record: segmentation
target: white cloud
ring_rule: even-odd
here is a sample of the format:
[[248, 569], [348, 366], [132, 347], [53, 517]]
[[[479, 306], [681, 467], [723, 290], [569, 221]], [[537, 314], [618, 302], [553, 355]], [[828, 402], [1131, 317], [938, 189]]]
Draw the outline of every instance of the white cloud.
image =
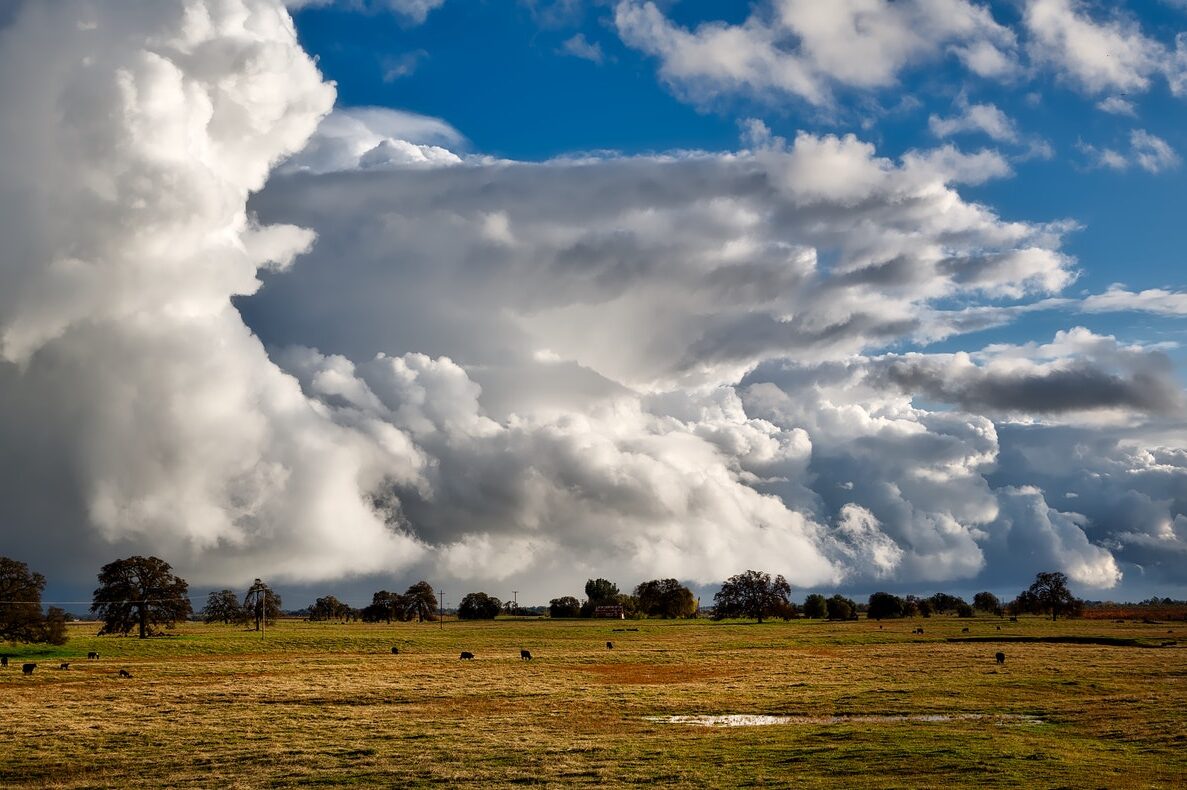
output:
[[1180, 157], [1166, 141], [1144, 130], [1138, 129], [1132, 131], [1130, 138], [1132, 159], [1137, 165], [1148, 172], [1156, 174], [1171, 169], [1177, 168], [1180, 162]]
[[1105, 98], [1097, 103], [1096, 107], [1104, 112], [1116, 115], [1123, 115], [1131, 117], [1136, 117], [1136, 110], [1132, 101], [1123, 98], [1119, 96], [1114, 95]]
[[1013, 120], [993, 104], [970, 104], [962, 100], [958, 105], [962, 111], [959, 115], [948, 118], [944, 118], [934, 114], [929, 117], [929, 126], [934, 135], [943, 138], [959, 133], [982, 132], [994, 140], [1002, 142], [1017, 142], [1019, 135]]
[[1144, 35], [1137, 22], [1119, 15], [1107, 20], [1096, 20], [1090, 14], [1088, 5], [1078, 0], [1031, 0], [1025, 7], [1024, 24], [1030, 36], [1028, 50], [1033, 61], [1048, 65], [1079, 88], [1090, 93], [1119, 92], [1145, 92], [1149, 87], [1151, 77], [1162, 72], [1167, 59], [1165, 46]]
[[[21, 472], [0, 481], [0, 512], [11, 551], [44, 572], [94, 573], [95, 558], [159, 552], [197, 583], [238, 583], [254, 577], [308, 581], [376, 574], [510, 581], [536, 601], [572, 587], [574, 577], [615, 574], [624, 584], [659, 575], [712, 583], [749, 566], [784, 573], [798, 585], [1000, 580], [1055, 567], [1101, 588], [1161, 547], [1181, 551], [1187, 507], [1187, 464], [1174, 387], [1158, 352], [1075, 330], [1044, 344], [990, 347], [969, 357], [885, 355], [888, 348], [972, 326], [953, 317], [952, 303], [997, 311], [1039, 309], [1074, 278], [1074, 261], [1059, 249], [1068, 224], [1006, 221], [952, 186], [1007, 173], [1001, 155], [942, 147], [889, 160], [856, 136], [799, 134], [789, 143], [749, 124], [749, 151], [516, 162], [454, 155], [463, 139], [444, 121], [371, 108], [339, 109], [275, 0], [137, 0], [103, 7], [105, 25], [80, 25], [92, 2], [28, 3], [0, 36], [0, 241], [0, 466]], [[901, 27], [924, 3], [871, 5], [888, 32], [862, 44], [879, 63], [838, 73], [851, 84], [875, 84], [937, 53]], [[849, 50], [830, 39], [830, 12], [791, 2], [780, 11], [815, 38], [793, 53], [831, 90], [820, 69]], [[980, 34], [1008, 43], [975, 7], [949, 3], [943, 46], [973, 46]], [[1109, 291], [1103, 298], [1170, 311], [1174, 295]], [[1076, 514], [1049, 507], [1041, 490], [1075, 493]], [[1092, 422], [1093, 413], [1126, 406], [1125, 420]], [[656, 7], [624, 3], [645, 17]]]
[[600, 43], [588, 41], [583, 33], [579, 33], [564, 41], [561, 47], [562, 53], [590, 61], [597, 64], [603, 63], [605, 58]]
[[1175, 316], [1187, 316], [1187, 293], [1162, 289], [1149, 289], [1138, 292], [1127, 291], [1122, 284], [1113, 284], [1102, 294], [1097, 294], [1086, 297], [1082, 303], [1082, 309], [1086, 312], [1100, 312], [1133, 311]]
[[321, 122], [316, 132], [302, 150], [287, 160], [280, 168], [280, 172], [299, 172], [318, 173], [408, 165], [440, 166], [460, 163], [461, 158], [447, 147], [464, 144], [464, 139], [458, 131], [440, 119], [392, 109], [376, 107], [337, 108]]
[[896, 85], [902, 71], [953, 53], [973, 73], [998, 78], [1013, 71], [1008, 53], [1016, 46], [1013, 32], [995, 22], [987, 9], [963, 0], [839, 0], [825, 4], [809, 0], [789, 0], [758, 6], [743, 24], [706, 23], [691, 31], [672, 23], [653, 1], [620, 0], [615, 8], [615, 25], [626, 44], [661, 59], [660, 71], [665, 80], [698, 101], [729, 92], [794, 95], [816, 105], [829, 104], [835, 86], [872, 90]]
[[1088, 156], [1092, 166], [1124, 171], [1135, 165], [1148, 172], [1154, 174], [1177, 168], [1181, 160], [1177, 152], [1164, 140], [1142, 129], [1131, 130], [1129, 138], [1129, 150], [1124, 152], [1111, 148], [1099, 148], [1083, 143], [1078, 144], [1079, 150]]

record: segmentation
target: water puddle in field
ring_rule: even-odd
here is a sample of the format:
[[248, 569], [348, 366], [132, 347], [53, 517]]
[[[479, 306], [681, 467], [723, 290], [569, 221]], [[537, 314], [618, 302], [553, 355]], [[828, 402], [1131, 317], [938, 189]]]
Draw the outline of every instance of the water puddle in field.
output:
[[653, 722], [711, 727], [740, 727], [786, 725], [822, 725], [860, 723], [880, 724], [908, 722], [940, 723], [966, 721], [981, 721], [1002, 726], [1037, 725], [1045, 723], [1040, 717], [1023, 714], [928, 714], [872, 715], [804, 716], [790, 716], [747, 714], [725, 715], [694, 715], [648, 716], [643, 719]]

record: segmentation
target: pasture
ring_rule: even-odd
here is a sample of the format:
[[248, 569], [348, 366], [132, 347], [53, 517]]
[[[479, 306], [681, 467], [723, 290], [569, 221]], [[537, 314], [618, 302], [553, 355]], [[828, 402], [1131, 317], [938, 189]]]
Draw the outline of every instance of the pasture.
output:
[[[1187, 624], [1048, 620], [1026, 616], [1016, 623], [980, 615], [971, 621], [944, 617], [897, 621], [820, 622], [598, 621], [501, 620], [477, 623], [348, 625], [283, 621], [261, 636], [229, 626], [185, 624], [172, 636], [147, 640], [95, 636], [96, 624], [73, 624], [64, 647], [3, 645], [11, 664], [0, 672], [0, 787], [202, 787], [610, 785], [860, 787], [1172, 787], [1187, 784], [1187, 649], [1159, 644], [1175, 639], [1187, 647]], [[685, 717], [732, 714], [789, 717], [767, 726], [705, 726]], [[947, 640], [1051, 636], [1113, 639], [1113, 644]], [[38, 662], [34, 674], [22, 676], [20, 662]]]

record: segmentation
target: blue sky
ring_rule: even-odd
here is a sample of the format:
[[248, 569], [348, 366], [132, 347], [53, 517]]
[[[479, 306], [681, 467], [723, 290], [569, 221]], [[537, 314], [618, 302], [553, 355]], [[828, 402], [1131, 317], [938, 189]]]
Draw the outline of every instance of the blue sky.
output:
[[692, 0], [21, 0], [0, 11], [0, 468], [0, 554], [25, 560], [61, 590], [85, 590], [99, 565], [129, 553], [159, 554], [202, 589], [266, 579], [298, 599], [333, 592], [354, 602], [426, 578], [436, 586], [542, 603], [600, 575], [627, 589], [648, 578], [679, 578], [703, 592], [747, 567], [785, 574], [798, 591], [1016, 593], [1040, 570], [1063, 570], [1085, 598], [1187, 597], [1187, 290], [1183, 281], [1187, 3], [1078, 0], [756, 0], [750, 4]]

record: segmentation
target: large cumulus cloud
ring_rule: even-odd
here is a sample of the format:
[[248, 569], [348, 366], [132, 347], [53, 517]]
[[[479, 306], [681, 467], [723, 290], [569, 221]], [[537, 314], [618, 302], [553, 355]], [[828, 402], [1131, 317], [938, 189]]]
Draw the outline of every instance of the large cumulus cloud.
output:
[[[4, 550], [51, 572], [130, 550], [164, 553], [197, 582], [238, 582], [260, 575], [291, 582], [419, 573], [476, 584], [513, 581], [528, 601], [573, 591], [574, 577], [607, 575], [625, 584], [654, 575], [710, 583], [750, 566], [783, 573], [799, 586], [1015, 583], [1036, 569], [1062, 568], [1081, 584], [1106, 589], [1132, 571], [1182, 583], [1162, 558], [1183, 553], [1183, 437], [1165, 429], [1181, 416], [1181, 393], [1163, 351], [1073, 329], [1045, 342], [930, 355], [925, 344], [1051, 305], [1077, 274], [1060, 241], [1071, 224], [1054, 217], [1012, 221], [961, 195], [961, 186], [1010, 172], [994, 152], [965, 153], [949, 145], [888, 160], [854, 135], [805, 135], [780, 141], [755, 122], [741, 151], [513, 162], [455, 151], [463, 137], [443, 121], [372, 108], [329, 112], [334, 95], [300, 47], [281, 0], [94, 2], [25, 3], [0, 32], [0, 231], [0, 453]], [[1042, 462], [1046, 443], [1091, 447], [1094, 457], [1057, 468]], [[889, 72], [924, 55], [909, 49], [887, 60]]]

